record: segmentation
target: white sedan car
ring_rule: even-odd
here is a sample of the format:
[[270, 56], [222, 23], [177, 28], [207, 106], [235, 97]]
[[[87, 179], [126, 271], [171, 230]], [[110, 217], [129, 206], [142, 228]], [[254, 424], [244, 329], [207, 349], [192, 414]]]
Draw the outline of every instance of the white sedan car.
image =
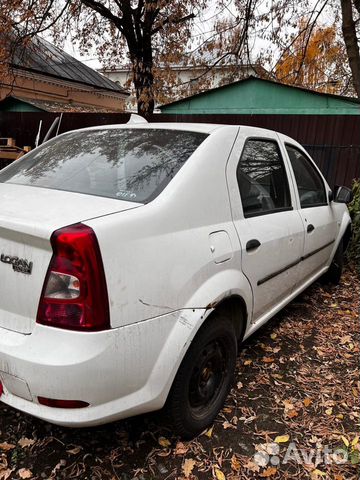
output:
[[213, 422], [231, 386], [238, 345], [320, 276], [339, 282], [343, 255], [352, 231], [346, 203], [350, 191], [343, 186], [334, 194], [305, 150], [293, 139], [272, 131], [243, 126], [174, 123], [154, 124], [143, 123], [90, 128], [69, 132], [52, 139], [0, 172], [0, 400], [15, 408], [56, 424], [75, 427], [96, 425], [167, 407], [177, 432], [186, 438], [197, 434]]

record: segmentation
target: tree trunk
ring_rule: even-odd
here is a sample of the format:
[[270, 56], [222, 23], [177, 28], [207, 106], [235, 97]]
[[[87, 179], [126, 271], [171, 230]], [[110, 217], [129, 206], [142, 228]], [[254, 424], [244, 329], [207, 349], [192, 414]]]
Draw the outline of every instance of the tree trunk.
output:
[[154, 98], [153, 83], [154, 82], [153, 71], [152, 51], [151, 46], [145, 49], [147, 50], [142, 50], [136, 54], [131, 55], [133, 70], [133, 81], [136, 92], [137, 106], [138, 114], [147, 119], [150, 117], [153, 112], [155, 104]]
[[341, 0], [342, 18], [342, 28], [346, 49], [350, 67], [352, 74], [353, 84], [357, 95], [360, 99], [360, 54], [357, 37], [355, 24], [353, 16], [352, 4], [352, 0]]

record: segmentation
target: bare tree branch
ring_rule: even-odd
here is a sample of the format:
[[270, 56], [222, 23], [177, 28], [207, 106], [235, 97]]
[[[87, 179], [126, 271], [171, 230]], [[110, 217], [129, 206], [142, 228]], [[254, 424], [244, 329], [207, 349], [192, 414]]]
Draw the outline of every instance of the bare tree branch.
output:
[[193, 13], [179, 19], [176, 19], [170, 20], [170, 18], [167, 18], [162, 21], [160, 25], [156, 26], [155, 28], [151, 30], [151, 35], [154, 35], [164, 28], [163, 27], [171, 22], [172, 24], [177, 25], [178, 25], [196, 17], [197, 16]]
[[317, 13], [308, 30], [307, 31], [307, 36], [305, 45], [303, 50], [302, 55], [301, 61], [298, 69], [297, 76], [299, 79], [299, 75], [302, 68], [303, 67], [306, 54], [311, 36], [314, 29], [317, 21], [323, 11], [328, 3], [328, 0], [326, 0], [323, 4], [319, 11]]
[[81, 0], [81, 3], [90, 8], [98, 13], [102, 16], [113, 22], [120, 31], [123, 31], [123, 27], [122, 18], [117, 16], [112, 13], [110, 9], [108, 9], [105, 5], [100, 2], [96, 0]]

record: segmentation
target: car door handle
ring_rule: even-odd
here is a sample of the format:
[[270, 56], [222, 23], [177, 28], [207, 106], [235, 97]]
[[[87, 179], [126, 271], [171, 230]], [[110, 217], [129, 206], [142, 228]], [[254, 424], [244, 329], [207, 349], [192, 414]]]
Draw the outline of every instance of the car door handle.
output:
[[246, 251], [248, 252], [256, 249], [261, 245], [260, 241], [256, 239], [251, 239], [253, 240], [249, 240], [246, 245]]
[[307, 233], [311, 233], [315, 228], [314, 225], [310, 224], [307, 226]]

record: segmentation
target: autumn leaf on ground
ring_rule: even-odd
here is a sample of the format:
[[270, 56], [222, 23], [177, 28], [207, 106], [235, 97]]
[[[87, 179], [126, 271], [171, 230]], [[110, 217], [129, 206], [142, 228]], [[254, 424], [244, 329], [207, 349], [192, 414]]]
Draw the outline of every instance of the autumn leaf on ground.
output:
[[264, 443], [256, 445], [255, 446], [256, 451], [261, 452], [265, 452], [269, 455], [275, 455], [278, 453], [278, 449], [279, 449], [278, 445], [273, 442], [269, 443]]
[[316, 469], [311, 472], [311, 480], [318, 480], [318, 479], [326, 476], [326, 473], [321, 471], [317, 469]]
[[215, 476], [217, 480], [226, 480], [226, 478], [224, 474], [220, 469], [216, 468], [215, 467], [214, 473], [215, 471]]
[[15, 469], [1, 469], [0, 472], [0, 480], [7, 480], [9, 479], [11, 475], [14, 470]]
[[295, 410], [295, 407], [292, 402], [288, 401], [289, 400], [285, 400], [282, 402], [284, 406], [285, 414], [288, 414], [289, 411]]
[[22, 448], [26, 448], [31, 446], [35, 444], [36, 443], [35, 440], [23, 437], [18, 441], [18, 445], [22, 447]]
[[210, 427], [205, 433], [205, 435], [209, 438], [211, 438], [213, 433], [214, 425]]
[[288, 436], [290, 435], [283, 435], [281, 436], [277, 436], [274, 441], [277, 443], [284, 443], [288, 442], [290, 437]]
[[171, 446], [171, 442], [167, 439], [164, 437], [159, 437], [158, 441], [159, 445], [165, 448], [167, 448]]
[[263, 357], [262, 361], [265, 363], [273, 363], [275, 359], [272, 357]]
[[293, 418], [298, 416], [298, 414], [297, 410], [293, 409], [294, 410], [289, 410], [286, 414], [288, 418]]
[[76, 455], [83, 449], [80, 447], [75, 447], [73, 448], [66, 451], [66, 452], [71, 455]]
[[294, 408], [294, 404], [289, 400], [283, 400], [282, 402], [284, 406], [284, 407], [286, 410], [290, 410]]
[[353, 340], [352, 339], [350, 335], [345, 335], [347, 336], [342, 337], [340, 341], [340, 342], [343, 346], [345, 343], [349, 343]]
[[15, 445], [5, 442], [4, 443], [0, 443], [0, 450], [7, 451], [9, 451], [15, 448]]
[[14, 469], [12, 469], [8, 468], [8, 464], [7, 459], [5, 454], [3, 454], [0, 458], [0, 480], [5, 480], [9, 479]]
[[196, 463], [194, 459], [185, 459], [184, 464], [183, 462], [182, 469], [184, 474], [186, 478], [190, 478], [189, 477], [191, 474]]
[[290, 418], [293, 418], [298, 416], [298, 413], [293, 403], [288, 401], [289, 400], [283, 400], [284, 410], [285, 415]]
[[245, 466], [245, 468], [251, 471], [255, 472], [259, 472], [260, 470], [260, 466], [251, 460], [249, 460]]
[[18, 474], [21, 479], [29, 479], [33, 477], [33, 474], [29, 469], [23, 468], [17, 471]]
[[277, 472], [277, 468], [275, 467], [270, 467], [265, 470], [265, 471], [260, 474], [260, 477], [267, 478], [272, 476], [276, 474]]
[[307, 397], [307, 399], [306, 397], [303, 401], [305, 407], [309, 407], [311, 405], [312, 401], [311, 399]]
[[239, 472], [241, 468], [241, 465], [238, 459], [234, 454], [231, 459], [231, 467], [235, 472]]
[[228, 428], [236, 429], [236, 428], [233, 424], [228, 421], [224, 421], [222, 425], [225, 430], [230, 429]]
[[174, 455], [182, 455], [186, 454], [189, 448], [183, 443], [182, 442], [178, 442], [176, 445], [174, 453], [176, 454]]

